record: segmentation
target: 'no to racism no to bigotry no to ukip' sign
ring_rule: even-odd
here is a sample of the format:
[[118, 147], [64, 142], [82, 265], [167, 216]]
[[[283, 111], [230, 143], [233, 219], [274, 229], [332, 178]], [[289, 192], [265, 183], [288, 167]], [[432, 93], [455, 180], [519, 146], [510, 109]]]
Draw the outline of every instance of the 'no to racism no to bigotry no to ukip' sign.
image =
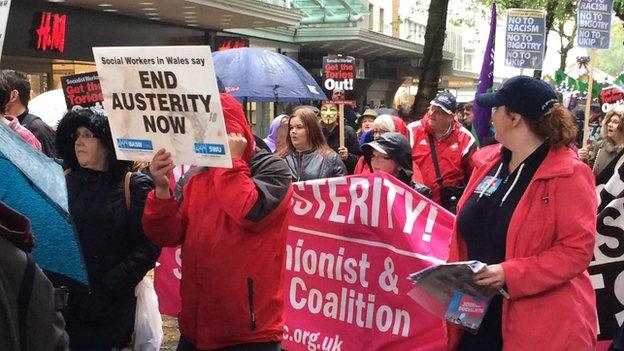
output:
[[611, 20], [612, 14], [613, 0], [580, 0], [578, 7], [578, 19], [577, 42], [579, 47], [594, 49], [609, 49], [610, 42]]
[[545, 37], [545, 11], [526, 9], [508, 9], [507, 13], [506, 42], [505, 65], [523, 69], [541, 69], [544, 57]]
[[100, 47], [93, 50], [104, 99], [104, 106], [108, 115], [117, 156], [120, 160], [149, 161], [161, 147], [171, 152], [174, 163], [231, 168], [231, 162], [223, 114], [209, 46], [172, 46], [168, 47]]

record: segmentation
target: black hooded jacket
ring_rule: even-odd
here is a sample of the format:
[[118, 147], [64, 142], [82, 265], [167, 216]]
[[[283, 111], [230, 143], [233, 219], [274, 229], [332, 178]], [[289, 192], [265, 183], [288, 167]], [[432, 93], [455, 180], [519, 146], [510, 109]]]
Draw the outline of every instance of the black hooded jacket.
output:
[[[348, 157], [343, 162], [346, 167], [347, 174], [353, 174], [361, 152], [358, 139], [354, 130], [354, 129], [347, 125], [345, 125], [345, 146], [348, 151]], [[323, 131], [328, 145], [337, 153], [340, 145], [340, 137], [339, 126], [335, 126], [330, 132], [324, 126]]]
[[[134, 293], [135, 287], [149, 270], [153, 268], [161, 250], [151, 243], [142, 230], [141, 220], [147, 194], [154, 186], [150, 177], [140, 173], [133, 173], [130, 180], [130, 206], [128, 210], [125, 198], [124, 179], [131, 163], [116, 160], [107, 119], [88, 110], [69, 113], [62, 119], [57, 130], [57, 147], [68, 168], [67, 183], [70, 215], [75, 227], [84, 258], [90, 283], [89, 287], [73, 281], [56, 277], [55, 285], [66, 285], [69, 289], [69, 304], [64, 314], [72, 347], [121, 347], [129, 343], [134, 327], [136, 300]], [[108, 171], [102, 172], [80, 167], [75, 156], [73, 135], [80, 126], [88, 128], [109, 152]]]

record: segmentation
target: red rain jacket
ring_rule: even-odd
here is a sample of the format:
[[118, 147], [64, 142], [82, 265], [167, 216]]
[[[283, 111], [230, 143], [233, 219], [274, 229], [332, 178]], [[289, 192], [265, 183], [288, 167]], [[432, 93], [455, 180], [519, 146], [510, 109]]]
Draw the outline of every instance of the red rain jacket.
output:
[[[291, 201], [290, 172], [285, 162], [280, 158], [256, 148], [254, 153], [248, 148], [242, 158], [233, 159], [233, 169], [205, 168], [193, 175], [184, 188], [182, 202], [179, 206], [175, 199], [157, 199], [153, 190], [148, 196], [142, 221], [146, 235], [157, 245], [172, 247], [182, 245], [182, 269], [181, 290], [182, 308], [179, 321], [181, 334], [199, 349], [213, 349], [247, 343], [281, 342], [283, 334], [284, 268], [289, 209]], [[240, 105], [232, 97], [221, 95], [227, 132], [241, 132], [253, 147], [253, 139]]]
[[[457, 186], [465, 184], [470, 177], [473, 167], [471, 157], [476, 148], [475, 140], [471, 133], [463, 127], [456, 121], [451, 134], [441, 140], [436, 140], [436, 153], [443, 179], [443, 186]], [[409, 142], [412, 148], [413, 169], [419, 169], [422, 175], [422, 184], [430, 188], [432, 192], [432, 198], [436, 203], [440, 203], [440, 187], [436, 180], [437, 177], [433, 163], [429, 141], [428, 133], [432, 133], [429, 124], [429, 118], [427, 114], [421, 120], [413, 122], [408, 125], [410, 136]]]
[[[547, 351], [594, 350], [596, 345], [597, 321], [594, 290], [587, 271], [594, 250], [597, 204], [593, 172], [568, 147], [552, 148], [525, 191], [512, 216], [507, 235], [506, 258], [502, 264], [510, 300], [504, 299], [502, 314], [503, 351], [518, 351], [522, 350]], [[459, 203], [460, 209], [482, 179], [500, 159], [500, 152], [495, 152], [486, 163], [476, 169]], [[454, 230], [450, 245], [449, 262], [467, 260], [467, 249], [464, 242]], [[448, 350], [456, 350], [461, 337], [461, 330], [447, 323]]]

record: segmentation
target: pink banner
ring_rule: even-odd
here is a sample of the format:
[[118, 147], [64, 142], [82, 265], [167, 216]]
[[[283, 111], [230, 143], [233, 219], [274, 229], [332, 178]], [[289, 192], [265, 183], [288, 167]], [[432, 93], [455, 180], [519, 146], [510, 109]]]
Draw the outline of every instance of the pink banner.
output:
[[[181, 265], [181, 250], [179, 246], [176, 248], [163, 248], [154, 272], [154, 287], [159, 299], [159, 309], [161, 314], [177, 317], [181, 308], [180, 293]], [[176, 187], [176, 182], [189, 170], [195, 166], [179, 165], [173, 169], [173, 177], [170, 177], [170, 190], [173, 191]]]
[[444, 336], [441, 319], [425, 311], [406, 294], [413, 286], [407, 278], [409, 274], [429, 266], [446, 261], [453, 216], [399, 181], [387, 175], [370, 174], [312, 181], [294, 184], [295, 193], [287, 246], [284, 348], [288, 350], [440, 350], [444, 348]]
[[[407, 295], [413, 284], [407, 279], [409, 274], [447, 259], [453, 216], [396, 179], [386, 175], [369, 174], [359, 176], [325, 179], [293, 184], [294, 197], [287, 248], [285, 298], [285, 326], [283, 347], [289, 351], [306, 350], [444, 350], [444, 336], [442, 320], [423, 309]], [[179, 257], [174, 249], [164, 250], [154, 275], [162, 313], [176, 316], [179, 308]]]
[[159, 300], [159, 309], [161, 314], [177, 317], [181, 308], [180, 293], [181, 265], [181, 247], [174, 248], [163, 248], [160, 255], [157, 266], [154, 271], [154, 287]]

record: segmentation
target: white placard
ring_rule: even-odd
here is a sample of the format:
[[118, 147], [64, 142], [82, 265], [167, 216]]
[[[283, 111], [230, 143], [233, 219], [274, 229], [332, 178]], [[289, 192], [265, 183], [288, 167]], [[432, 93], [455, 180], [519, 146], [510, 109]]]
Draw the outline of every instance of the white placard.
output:
[[7, 27], [9, 11], [10, 11], [11, 0], [0, 0], [0, 61], [2, 56], [3, 46], [4, 41], [6, 34], [6, 27]]
[[161, 147], [171, 152], [175, 163], [232, 168], [223, 115], [209, 46], [168, 46], [163, 47], [108, 47], [92, 48], [104, 98], [104, 107], [108, 114], [117, 157], [122, 160], [149, 161]]

